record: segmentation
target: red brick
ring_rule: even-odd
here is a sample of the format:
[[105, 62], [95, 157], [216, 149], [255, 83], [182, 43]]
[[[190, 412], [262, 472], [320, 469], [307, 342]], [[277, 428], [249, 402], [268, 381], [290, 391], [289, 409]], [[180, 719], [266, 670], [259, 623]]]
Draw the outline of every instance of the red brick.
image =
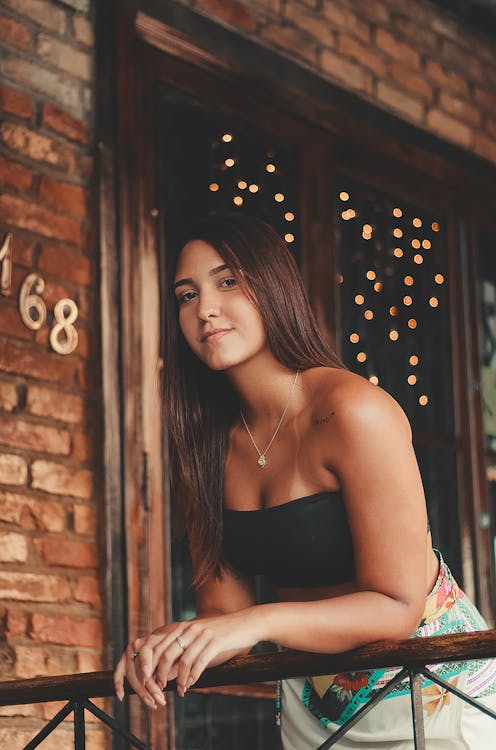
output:
[[20, 164], [10, 161], [9, 161], [0, 155], [0, 184], [1, 184], [13, 187], [19, 190], [26, 190], [32, 185], [33, 175], [31, 171]]
[[196, 0], [195, 10], [203, 11], [215, 17], [226, 24], [234, 27], [243, 29], [245, 31], [254, 31], [256, 27], [256, 20], [254, 16], [248, 8], [235, 0]]
[[434, 98], [434, 90], [431, 84], [426, 80], [425, 76], [418, 75], [412, 72], [408, 69], [397, 63], [392, 63], [389, 69], [391, 77], [406, 90], [418, 95], [428, 102], [432, 102]]
[[365, 92], [370, 94], [371, 88], [371, 75], [360, 66], [329, 50], [325, 49], [322, 53], [321, 58], [321, 65], [322, 69], [347, 87]]
[[98, 618], [78, 618], [66, 616], [48, 616], [35, 611], [32, 616], [32, 628], [30, 634], [31, 639], [38, 642], [51, 643], [72, 646], [85, 646], [98, 649], [102, 644], [101, 624]]
[[390, 12], [388, 6], [381, 0], [360, 0], [360, 15], [365, 16], [376, 22], [380, 23], [387, 26], [390, 24]]
[[432, 29], [429, 24], [425, 24], [417, 19], [407, 19], [404, 14], [398, 14], [393, 11], [392, 14], [393, 24], [390, 30], [396, 36], [404, 40], [408, 40], [414, 43], [416, 48], [434, 56], [436, 55], [439, 44], [439, 37]]
[[438, 49], [438, 57], [443, 60], [451, 67], [460, 71], [465, 79], [469, 78], [477, 82], [483, 80], [485, 72], [483, 63], [472, 54], [472, 49], [468, 55], [467, 50], [462, 46], [448, 39], [444, 39]]
[[[68, 288], [63, 284], [48, 280], [45, 279], [45, 287], [43, 295], [47, 308], [52, 310], [57, 302], [61, 299], [71, 297]], [[48, 341], [48, 328], [45, 327], [37, 331], [36, 337], [37, 341], [40, 334], [44, 335], [42, 341]]]
[[5, 78], [28, 90], [33, 90], [37, 95], [41, 94], [46, 99], [56, 102], [61, 106], [77, 113], [83, 110], [82, 96], [81, 92], [82, 84], [68, 76], [61, 75], [60, 71], [54, 70], [47, 66], [41, 65], [39, 59], [28, 59], [24, 56], [5, 50], [2, 62], [2, 71]]
[[[2, 313], [0, 316], [0, 332], [4, 333], [10, 336], [28, 341], [32, 341], [32, 335], [29, 329], [25, 326], [20, 317], [17, 304], [7, 305], [5, 301], [2, 301]], [[12, 286], [13, 298], [16, 294], [16, 287]]]
[[492, 90], [483, 89], [476, 86], [475, 85], [473, 93], [473, 100], [482, 107], [490, 113], [493, 114], [496, 112], [496, 92]]
[[92, 494], [92, 481], [93, 477], [92, 472], [86, 469], [72, 469], [53, 462], [38, 460], [31, 465], [32, 481], [31, 486], [54, 494], [75, 496], [84, 499], [90, 499]]
[[62, 9], [55, 7], [54, 3], [47, 0], [3, 0], [4, 4], [11, 7], [17, 13], [27, 17], [36, 23], [59, 34], [63, 34], [66, 27], [66, 17], [65, 13]]
[[371, 70], [375, 73], [381, 76], [386, 76], [387, 64], [383, 55], [377, 53], [368, 45], [363, 44], [352, 37], [345, 34], [339, 34], [338, 43], [338, 51], [344, 55], [353, 59], [358, 63]]
[[492, 162], [496, 163], [496, 138], [488, 138], [482, 131], [475, 134], [474, 151], [480, 156]]
[[13, 532], [0, 532], [0, 562], [19, 563], [27, 562], [28, 551], [26, 538], [21, 534]]
[[365, 42], [370, 42], [370, 32], [369, 25], [361, 17], [361, 12], [354, 12], [345, 7], [345, 5], [337, 0], [324, 0], [322, 11], [324, 18], [329, 20], [333, 25], [350, 33]]
[[43, 602], [63, 602], [69, 599], [70, 595], [70, 589], [68, 581], [58, 576], [45, 574], [23, 573], [7, 571], [0, 571], [0, 598], [20, 601]]
[[44, 236], [78, 244], [82, 243], [83, 237], [80, 223], [75, 219], [55, 213], [48, 209], [26, 201], [15, 196], [5, 194], [0, 196], [0, 218], [7, 223]]
[[76, 673], [86, 673], [98, 671], [103, 671], [103, 666], [101, 656], [92, 652], [85, 651], [79, 648], [76, 653]]
[[260, 33], [263, 38], [271, 42], [276, 46], [290, 52], [296, 56], [304, 59], [316, 65], [317, 60], [317, 41], [306, 32], [299, 30], [292, 26], [281, 26], [280, 23], [272, 23], [262, 28]]
[[8, 523], [28, 529], [35, 529], [52, 532], [62, 532], [65, 527], [65, 509], [62, 503], [48, 499], [41, 500], [28, 496], [6, 491], [0, 491], [0, 521]]
[[[0, 727], [0, 747], [7, 748], [10, 750], [19, 750], [27, 746], [32, 739], [34, 734], [42, 729], [42, 726], [47, 722], [43, 721], [29, 728], [22, 728], [7, 726]], [[43, 740], [43, 746], [42, 750], [60, 750], [60, 748], [69, 748], [73, 746], [73, 736], [72, 727], [63, 725], [68, 724], [67, 717], [62, 723], [61, 728], [56, 731]], [[90, 747], [90, 741], [86, 739], [86, 750], [101, 750], [97, 747]], [[48, 704], [40, 704], [41, 710], [44, 710]], [[52, 709], [50, 716], [51, 718], [57, 712]], [[88, 738], [96, 732], [87, 732]], [[62, 708], [62, 704], [57, 707]]]
[[48, 417], [52, 417], [64, 422], [72, 424], [80, 424], [83, 420], [83, 401], [80, 396], [34, 385], [29, 385], [27, 393], [27, 397], [26, 408], [29, 412], [38, 416]]
[[71, 458], [80, 461], [93, 461], [95, 457], [94, 440], [91, 439], [89, 435], [81, 432], [72, 432], [71, 436], [72, 440], [72, 445]]
[[18, 395], [16, 385], [13, 383], [8, 382], [0, 381], [0, 408], [6, 411], [11, 412], [17, 406], [18, 400]]
[[5, 340], [0, 338], [0, 370], [28, 376], [58, 383], [65, 386], [72, 387], [75, 378], [76, 364], [66, 357], [23, 346], [19, 342]]
[[84, 535], [94, 536], [96, 531], [96, 508], [92, 505], [86, 505], [78, 504], [73, 506], [74, 529], [76, 533]]
[[488, 117], [486, 120], [485, 127], [486, 132], [489, 136], [495, 140], [496, 140], [496, 119]]
[[20, 232], [16, 232], [14, 239], [14, 254], [15, 264], [31, 270], [35, 263], [35, 242], [29, 237]]
[[423, 121], [424, 113], [424, 104], [417, 99], [413, 98], [401, 90], [380, 80], [377, 87], [377, 99], [392, 110], [399, 113], [408, 119], [418, 123]]
[[322, 18], [321, 14], [309, 11], [303, 6], [296, 2], [291, 2], [286, 4], [285, 9], [285, 17], [299, 29], [303, 30], [316, 39], [320, 43], [326, 46], [334, 47], [335, 43], [335, 31], [328, 19]]
[[23, 24], [11, 18], [0, 16], [0, 38], [5, 43], [12, 45], [21, 49], [26, 50], [30, 48], [32, 39], [29, 29]]
[[439, 106], [448, 113], [472, 125], [479, 126], [481, 118], [480, 113], [478, 109], [462, 99], [456, 97], [449, 93], [441, 91], [440, 93]]
[[58, 538], [47, 537], [35, 540], [35, 545], [41, 560], [48, 565], [52, 565], [83, 568], [90, 568], [98, 566], [98, 557], [96, 545], [92, 542], [84, 542], [71, 539], [69, 540], [62, 540]]
[[100, 584], [99, 580], [97, 578], [86, 576], [79, 576], [74, 592], [74, 598], [78, 601], [88, 604], [97, 609], [101, 607]]
[[16, 658], [15, 673], [17, 678], [32, 678], [38, 676], [51, 676], [72, 673], [73, 669], [73, 655], [61, 649], [53, 649], [42, 646], [15, 644], [14, 649]]
[[6, 622], [8, 634], [12, 636], [21, 635], [25, 635], [27, 628], [27, 616], [25, 612], [10, 609], [7, 614], [7, 622]]
[[37, 42], [37, 54], [40, 58], [45, 60], [59, 70], [88, 82], [91, 77], [91, 58], [88, 52], [80, 50], [75, 46], [61, 41], [48, 34], [40, 33]]
[[427, 114], [427, 126], [432, 130], [448, 140], [457, 143], [462, 146], [469, 147], [472, 145], [473, 137], [473, 131], [466, 125], [447, 115], [439, 109], [432, 109]]
[[64, 430], [21, 420], [17, 416], [10, 418], [3, 418], [0, 422], [0, 443], [13, 447], [17, 447], [29, 450], [50, 453], [56, 455], [68, 455], [70, 451], [70, 437], [68, 432]]
[[375, 39], [377, 47], [381, 49], [387, 54], [396, 59], [409, 68], [420, 69], [420, 56], [418, 52], [408, 45], [398, 40], [386, 30], [380, 28], [376, 30]]
[[85, 124], [70, 114], [52, 104], [44, 104], [42, 116], [42, 121], [43, 125], [65, 136], [69, 139], [81, 143], [87, 142], [88, 132]]
[[[21, 717], [23, 718], [32, 716], [37, 717], [41, 716], [42, 707], [41, 709], [42, 704], [34, 704], [30, 705], [10, 706], [0, 707], [0, 716], [4, 717], [9, 716]], [[16, 675], [12, 674], [7, 676], [12, 680]]]
[[1, 128], [2, 139], [9, 147], [26, 157], [49, 165], [67, 172], [74, 172], [75, 164], [75, 154], [69, 146], [59, 143], [48, 137], [40, 134], [21, 125], [10, 122], [4, 122]]
[[10, 113], [22, 118], [31, 118], [33, 111], [33, 106], [31, 100], [25, 95], [7, 86], [0, 86], [0, 108], [1, 108]]
[[25, 485], [27, 480], [27, 463], [22, 457], [12, 454], [0, 453], [0, 484], [13, 485]]
[[40, 195], [43, 200], [61, 211], [66, 211], [74, 216], [81, 218], [85, 216], [87, 207], [86, 192], [83, 188], [75, 184], [53, 179], [49, 177], [43, 176], [40, 185]]
[[38, 266], [40, 270], [44, 271], [57, 276], [61, 276], [65, 279], [75, 284], [88, 286], [92, 281], [91, 264], [88, 258], [72, 249], [59, 245], [54, 245], [43, 243], [42, 250], [39, 259]]
[[425, 71], [426, 77], [436, 83], [442, 88], [457, 92], [464, 96], [469, 96], [469, 87], [467, 81], [460, 75], [454, 71], [448, 66], [446, 68], [442, 66], [436, 61], [427, 59], [425, 66]]
[[73, 19], [73, 31], [75, 39], [82, 44], [89, 47], [92, 47], [94, 43], [94, 37], [93, 28], [90, 22], [83, 16], [76, 15]]

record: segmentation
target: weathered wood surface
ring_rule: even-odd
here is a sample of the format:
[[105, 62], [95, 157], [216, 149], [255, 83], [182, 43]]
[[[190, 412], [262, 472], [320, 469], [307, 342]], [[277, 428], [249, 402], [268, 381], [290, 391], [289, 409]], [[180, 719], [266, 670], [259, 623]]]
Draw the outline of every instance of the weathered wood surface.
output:
[[[195, 686], [199, 688], [264, 682], [283, 678], [334, 673], [384, 667], [414, 666], [466, 659], [496, 657], [496, 629], [487, 631], [393, 641], [381, 641], [339, 654], [322, 654], [288, 650], [235, 658], [223, 665], [206, 670]], [[0, 682], [0, 706], [22, 704], [82, 697], [105, 697], [115, 695], [111, 670], [91, 673], [67, 675]], [[175, 680], [167, 686], [167, 690], [175, 690]], [[133, 693], [128, 685], [126, 692]]]

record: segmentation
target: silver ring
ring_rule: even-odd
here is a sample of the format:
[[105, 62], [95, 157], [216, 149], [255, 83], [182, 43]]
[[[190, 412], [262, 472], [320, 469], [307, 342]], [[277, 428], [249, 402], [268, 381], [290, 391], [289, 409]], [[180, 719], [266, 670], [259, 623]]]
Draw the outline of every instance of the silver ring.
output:
[[136, 659], [137, 656], [139, 656], [139, 651], [137, 652], [133, 652], [132, 654], [132, 658], [135, 659]]
[[187, 646], [183, 640], [179, 635], [175, 640], [184, 652], [186, 650]]

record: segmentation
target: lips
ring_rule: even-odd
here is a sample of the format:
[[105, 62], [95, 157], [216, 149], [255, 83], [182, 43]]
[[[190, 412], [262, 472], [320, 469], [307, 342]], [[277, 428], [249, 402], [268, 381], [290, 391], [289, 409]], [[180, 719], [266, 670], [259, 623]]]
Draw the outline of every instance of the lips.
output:
[[209, 340], [215, 341], [223, 337], [224, 334], [228, 333], [231, 329], [226, 329], [220, 328], [218, 329], [214, 329], [207, 332], [201, 337], [201, 342], [206, 342]]

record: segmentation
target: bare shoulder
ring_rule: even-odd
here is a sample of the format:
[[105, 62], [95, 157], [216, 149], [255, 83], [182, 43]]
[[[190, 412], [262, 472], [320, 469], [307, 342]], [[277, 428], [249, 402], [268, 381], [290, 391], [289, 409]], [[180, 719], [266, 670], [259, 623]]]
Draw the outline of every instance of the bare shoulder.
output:
[[376, 435], [392, 432], [411, 440], [411, 429], [407, 416], [396, 400], [383, 389], [349, 370], [322, 367], [314, 369], [309, 384], [311, 391], [311, 413], [312, 427], [321, 429], [327, 436], [339, 434], [340, 438], [345, 438], [349, 433], [355, 437], [358, 433], [365, 437], [372, 437]]

